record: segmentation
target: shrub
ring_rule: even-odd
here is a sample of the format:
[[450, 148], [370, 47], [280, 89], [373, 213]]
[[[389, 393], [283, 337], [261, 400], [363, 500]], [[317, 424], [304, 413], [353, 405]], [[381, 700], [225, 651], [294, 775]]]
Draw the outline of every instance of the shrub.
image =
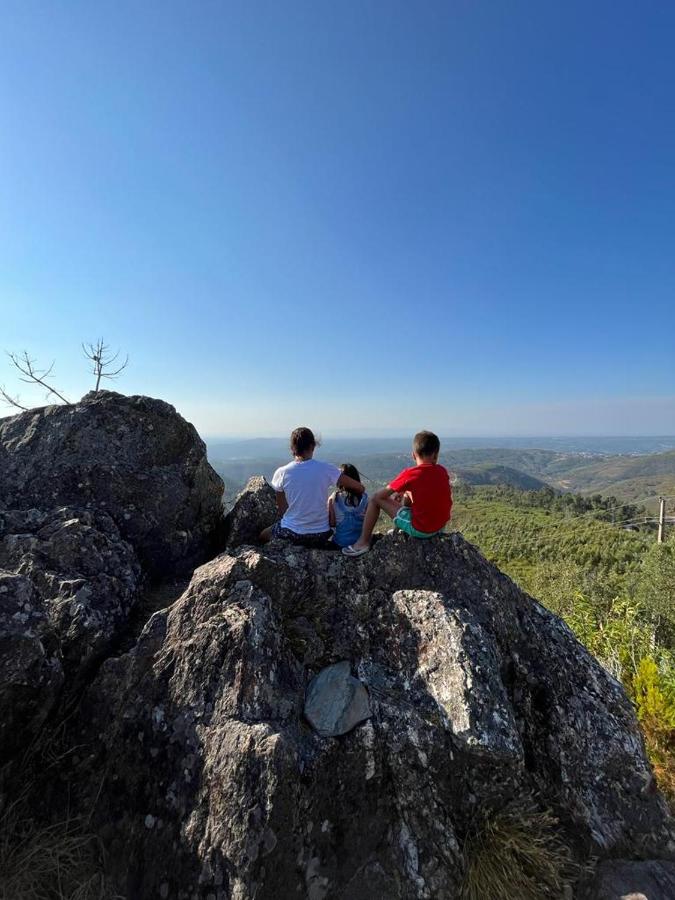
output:
[[653, 766], [658, 785], [666, 797], [671, 807], [675, 813], [675, 690], [668, 680], [668, 674], [672, 674], [672, 666], [661, 670], [653, 658], [647, 657], [641, 660], [636, 674], [633, 680], [633, 692], [638, 718], [642, 727], [648, 752]]
[[675, 543], [670, 542], [661, 544], [652, 544], [644, 555], [635, 588], [637, 597], [645, 612], [656, 627], [659, 641], [672, 649], [675, 645]]

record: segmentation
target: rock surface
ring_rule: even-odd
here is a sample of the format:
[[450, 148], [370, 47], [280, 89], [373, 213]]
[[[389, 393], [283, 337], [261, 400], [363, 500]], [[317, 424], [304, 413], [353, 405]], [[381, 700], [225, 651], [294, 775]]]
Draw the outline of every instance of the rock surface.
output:
[[43, 605], [30, 578], [0, 569], [0, 766], [28, 746], [54, 705], [64, 681], [64, 676], [59, 643], [52, 630]]
[[310, 682], [307, 689], [304, 711], [304, 715], [318, 734], [323, 737], [334, 737], [347, 733], [370, 717], [371, 712], [367, 690], [360, 681], [351, 675], [349, 661], [341, 661], [323, 669]]
[[21, 574], [31, 581], [41, 602], [41, 607], [59, 644], [64, 667], [71, 676], [86, 668], [104, 653], [125, 626], [136, 599], [141, 579], [140, 567], [133, 549], [121, 537], [116, 525], [107, 514], [65, 507], [51, 512], [42, 512], [34, 509], [25, 511], [0, 511], [0, 568]]
[[675, 896], [675, 864], [661, 861], [648, 861], [636, 862], [619, 860], [605, 862], [600, 865], [593, 900], [673, 900]]
[[[79, 791], [73, 803], [92, 815], [118, 889], [131, 900], [148, 897], [283, 900], [297, 897], [404, 900], [458, 897], [464, 872], [462, 840], [476, 817], [527, 793], [556, 812], [578, 855], [674, 855], [674, 825], [655, 786], [633, 709], [622, 688], [579, 644], [565, 624], [526, 595], [456, 534], [421, 542], [396, 533], [377, 541], [371, 553], [354, 561], [337, 554], [272, 543], [263, 548], [236, 547], [196, 571], [185, 594], [169, 608], [153, 615], [132, 651], [106, 662], [85, 697], [72, 739], [87, 749], [71, 776]], [[370, 694], [371, 718], [339, 738], [317, 736], [302, 712], [308, 685], [321, 669], [346, 660]]]
[[245, 488], [236, 498], [232, 508], [225, 518], [225, 526], [226, 546], [235, 547], [245, 544], [256, 544], [261, 530], [273, 524], [277, 517], [277, 510], [274, 490], [263, 476], [253, 476], [248, 482]]
[[173, 407], [163, 401], [137, 396], [128, 397], [109, 391], [87, 394], [79, 403], [68, 406], [49, 406], [0, 420], [0, 508], [26, 510], [33, 508], [48, 510], [67, 505], [106, 512], [135, 549], [144, 567], [154, 577], [163, 578], [187, 571], [213, 554], [222, 526], [223, 482], [207, 462], [205, 446], [192, 425], [179, 416]]

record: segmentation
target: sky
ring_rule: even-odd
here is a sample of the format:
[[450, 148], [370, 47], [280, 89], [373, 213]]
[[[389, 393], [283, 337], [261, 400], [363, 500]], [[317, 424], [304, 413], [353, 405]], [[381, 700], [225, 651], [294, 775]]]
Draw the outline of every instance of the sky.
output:
[[[5, 0], [0, 7], [0, 351], [29, 351], [39, 364], [55, 363], [53, 384], [74, 400], [94, 386], [80, 344], [102, 336], [131, 361], [112, 389], [166, 398], [206, 436], [284, 434], [300, 423], [327, 434], [405, 434], [425, 426], [445, 435], [536, 434], [674, 434], [675, 414], [675, 5], [661, 2], [476, 0], [433, 2], [208, 2], [44, 2]], [[44, 404], [44, 392], [19, 383], [5, 354], [1, 354], [0, 384], [31, 406]]]

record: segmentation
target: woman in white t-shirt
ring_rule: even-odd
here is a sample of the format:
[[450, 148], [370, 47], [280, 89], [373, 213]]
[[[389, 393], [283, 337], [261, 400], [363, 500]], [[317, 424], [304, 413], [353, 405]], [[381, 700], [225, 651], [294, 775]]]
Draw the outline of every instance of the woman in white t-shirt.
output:
[[309, 428], [299, 427], [292, 432], [290, 442], [293, 460], [275, 471], [272, 480], [280, 519], [272, 526], [263, 530], [259, 539], [264, 543], [276, 537], [307, 546], [325, 546], [331, 534], [327, 506], [328, 491], [331, 486], [344, 487], [360, 495], [365, 490], [362, 484], [346, 475], [336, 466], [329, 463], [313, 459], [316, 442], [313, 432]]

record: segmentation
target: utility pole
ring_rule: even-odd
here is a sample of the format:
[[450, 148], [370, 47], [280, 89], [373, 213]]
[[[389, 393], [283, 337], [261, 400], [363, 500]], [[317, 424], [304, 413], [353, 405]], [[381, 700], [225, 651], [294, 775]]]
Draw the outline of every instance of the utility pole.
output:
[[659, 500], [659, 510], [658, 533], [657, 540], [658, 544], [663, 543], [664, 539], [665, 523], [665, 500], [662, 496]]

